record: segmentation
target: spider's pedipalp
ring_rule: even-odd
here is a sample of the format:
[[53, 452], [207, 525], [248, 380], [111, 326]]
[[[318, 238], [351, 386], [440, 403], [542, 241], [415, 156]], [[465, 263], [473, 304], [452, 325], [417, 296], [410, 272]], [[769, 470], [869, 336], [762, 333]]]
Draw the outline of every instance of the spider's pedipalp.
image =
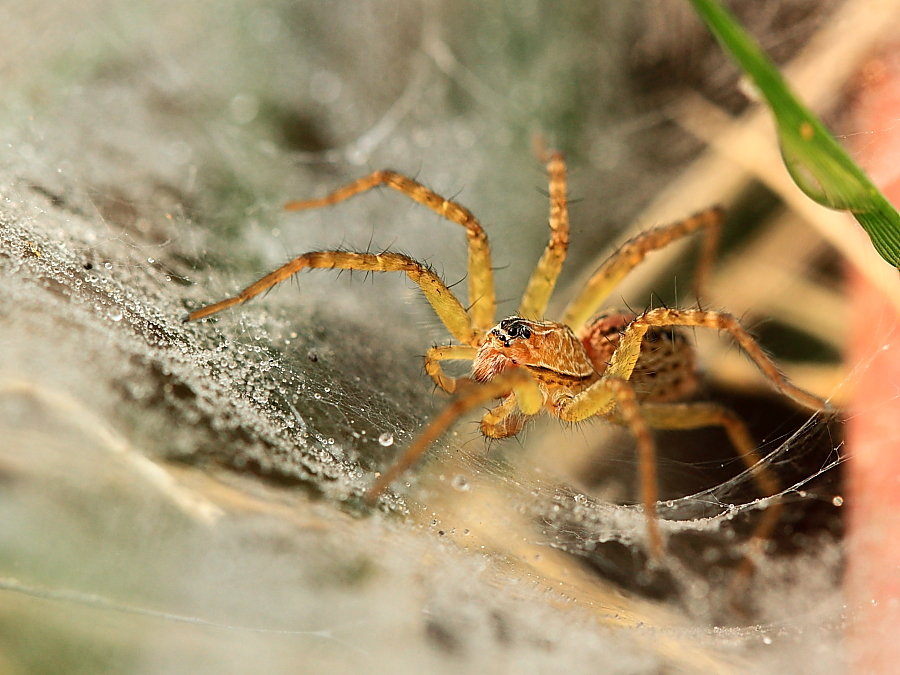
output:
[[487, 439], [501, 439], [517, 435], [525, 426], [526, 416], [519, 408], [515, 394], [510, 394], [497, 406], [488, 411], [482, 418], [479, 424], [480, 431]]
[[458, 380], [445, 374], [439, 361], [448, 360], [473, 360], [477, 353], [477, 347], [468, 345], [446, 345], [448, 346], [431, 347], [425, 357], [425, 370], [434, 381], [436, 385], [448, 393], [453, 393], [456, 389]]
[[412, 179], [390, 170], [380, 170], [340, 188], [320, 199], [289, 201], [284, 208], [291, 211], [313, 209], [336, 204], [358, 194], [382, 185], [389, 187], [405, 195], [447, 219], [466, 228], [469, 253], [468, 258], [469, 304], [473, 323], [478, 332], [483, 332], [493, 324], [496, 306], [490, 250], [487, 236], [479, 222], [469, 210], [454, 201], [446, 199]]

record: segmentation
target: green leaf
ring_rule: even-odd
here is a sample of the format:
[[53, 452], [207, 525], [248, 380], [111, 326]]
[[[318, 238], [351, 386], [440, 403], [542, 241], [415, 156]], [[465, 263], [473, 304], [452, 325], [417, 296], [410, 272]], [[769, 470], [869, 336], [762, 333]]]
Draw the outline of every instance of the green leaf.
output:
[[775, 117], [783, 159], [791, 176], [804, 193], [817, 202], [830, 208], [850, 211], [866, 231], [879, 254], [894, 267], [900, 266], [900, 215], [834, 138], [818, 118], [795, 97], [775, 66], [758, 45], [739, 25], [733, 16], [715, 0], [691, 0], [697, 12], [706, 22], [716, 39], [752, 80], [769, 105]]

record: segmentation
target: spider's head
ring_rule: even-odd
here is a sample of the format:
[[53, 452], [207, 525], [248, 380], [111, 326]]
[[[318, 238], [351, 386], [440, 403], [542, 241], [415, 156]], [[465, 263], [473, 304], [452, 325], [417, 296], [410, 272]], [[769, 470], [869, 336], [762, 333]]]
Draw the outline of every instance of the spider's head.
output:
[[582, 378], [590, 376], [594, 372], [580, 342], [571, 330], [563, 324], [547, 321], [536, 321], [514, 316], [502, 321], [488, 332], [473, 362], [473, 375], [478, 381], [485, 382], [513, 366], [524, 367], [539, 376], [540, 372], [565, 377]]

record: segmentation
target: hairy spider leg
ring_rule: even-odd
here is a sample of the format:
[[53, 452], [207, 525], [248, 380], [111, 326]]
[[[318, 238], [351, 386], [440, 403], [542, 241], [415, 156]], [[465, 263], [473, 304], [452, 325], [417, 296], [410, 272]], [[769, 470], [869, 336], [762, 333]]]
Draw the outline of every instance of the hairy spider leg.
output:
[[453, 393], [457, 388], [458, 380], [447, 375], [443, 370], [439, 362], [443, 360], [474, 360], [478, 347], [466, 345], [449, 345], [433, 347], [428, 350], [425, 357], [425, 369], [427, 373], [439, 387], [448, 393]]
[[525, 415], [533, 415], [540, 411], [542, 404], [542, 396], [539, 386], [532, 376], [523, 369], [515, 368], [504, 373], [485, 383], [478, 383], [471, 380], [462, 380], [454, 397], [444, 410], [425, 427], [406, 450], [378, 479], [366, 493], [366, 500], [371, 503], [395, 480], [417, 461], [420, 456], [434, 443], [463, 415], [474, 408], [492, 400], [515, 394], [518, 407]]
[[[772, 472], [763, 464], [754, 442], [744, 423], [736, 413], [721, 405], [710, 402], [688, 402], [686, 403], [643, 403], [639, 410], [649, 426], [658, 429], [671, 429], [686, 430], [714, 426], [722, 428], [753, 478], [762, 497], [773, 498], [781, 487]], [[751, 536], [751, 542], [762, 542], [769, 538], [780, 516], [782, 509], [780, 501], [775, 499], [765, 509]], [[750, 573], [751, 560], [748, 556], [739, 575]]]
[[790, 383], [747, 330], [742, 327], [736, 318], [727, 312], [715, 311], [657, 308], [639, 315], [627, 327], [606, 371], [608, 375], [628, 379], [639, 356], [641, 341], [649, 328], [675, 326], [704, 327], [726, 332], [730, 334], [778, 391], [807, 409], [831, 411], [831, 405], [816, 396]]
[[705, 235], [694, 278], [695, 297], [701, 298], [711, 273], [712, 265], [718, 246], [724, 211], [719, 207], [714, 207], [675, 223], [650, 229], [627, 241], [600, 266], [565, 311], [561, 321], [576, 331], [585, 325], [624, 277], [642, 261], [648, 253], [662, 248], [675, 240], [702, 230]]
[[339, 251], [320, 251], [303, 254], [250, 285], [235, 296], [194, 311], [188, 315], [187, 320], [197, 320], [247, 301], [306, 268], [329, 269], [341, 269], [380, 272], [404, 272], [419, 286], [439, 317], [453, 336], [466, 345], [478, 345], [479, 331], [473, 326], [472, 319], [460, 302], [441, 279], [426, 266], [405, 255], [392, 252], [374, 254]]
[[[549, 178], [551, 238], [528, 284], [517, 315], [529, 318], [541, 318], [551, 295], [566, 255], [569, 239], [569, 227], [566, 196], [566, 169], [562, 152], [553, 152], [546, 159]], [[476, 353], [474, 349], [464, 346], [431, 347], [425, 357], [425, 370], [440, 388], [451, 394], [455, 390], [456, 380], [446, 375], [439, 364], [440, 360], [472, 360]], [[301, 202], [304, 208], [322, 205], [318, 202]], [[515, 397], [511, 397], [506, 406], [515, 408]]]
[[336, 204], [358, 194], [382, 185], [392, 188], [435, 212], [450, 221], [465, 227], [468, 244], [468, 276], [470, 312], [475, 329], [482, 335], [494, 324], [496, 305], [490, 250], [487, 236], [479, 222], [469, 210], [454, 201], [446, 199], [414, 180], [393, 171], [380, 170], [340, 188], [320, 199], [290, 201], [283, 207], [287, 210], [303, 210]]
[[640, 405], [641, 412], [650, 427], [658, 429], [675, 430], [687, 430], [717, 426], [723, 429], [742, 460], [746, 468], [750, 470], [759, 490], [764, 497], [771, 497], [779, 491], [778, 481], [760, 463], [761, 457], [757, 451], [756, 446], [745, 425], [738, 415], [728, 408], [716, 403], [701, 401], [699, 402], [667, 403], [644, 403]]
[[[791, 384], [738, 321], [729, 314], [721, 312], [659, 308], [638, 316], [627, 326], [611, 359], [601, 378], [576, 395], [557, 401], [555, 413], [563, 420], [577, 422], [596, 415], [609, 415], [615, 406], [637, 439], [642, 487], [642, 501], [647, 515], [651, 549], [657, 556], [661, 551], [661, 539], [655, 517], [655, 507], [657, 488], [654, 443], [649, 431], [651, 421], [646, 418], [636, 400], [630, 378], [639, 357], [643, 338], [650, 327], [684, 326], [707, 327], [729, 332], [775, 387], [783, 394], [805, 407], [815, 410], [830, 410], [830, 404]], [[710, 407], [705, 414], [708, 423], [696, 423], [696, 427], [712, 425], [724, 427], [736, 449], [745, 462], [756, 464], [759, 458], [745, 429], [731, 412], [727, 419], [710, 412]], [[770, 497], [779, 489], [773, 477], [759, 478], [761, 487]], [[703, 415], [695, 412], [694, 421], [699, 422]], [[767, 529], [774, 525], [773, 519]]]
[[565, 259], [569, 243], [569, 224], [566, 191], [566, 167], [562, 153], [553, 152], [547, 161], [547, 170], [549, 177], [550, 211], [549, 225], [551, 230], [551, 236], [543, 254], [529, 281], [522, 298], [517, 316], [530, 319], [542, 319]]

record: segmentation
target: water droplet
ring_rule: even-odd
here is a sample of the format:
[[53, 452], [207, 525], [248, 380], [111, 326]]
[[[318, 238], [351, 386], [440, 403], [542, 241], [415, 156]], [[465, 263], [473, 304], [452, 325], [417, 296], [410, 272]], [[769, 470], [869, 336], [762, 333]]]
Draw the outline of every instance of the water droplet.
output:
[[471, 488], [466, 478], [462, 475], [458, 475], [453, 478], [451, 482], [451, 486], [455, 489], [462, 492], [468, 491]]
[[230, 103], [230, 111], [233, 121], [241, 125], [246, 124], [254, 120], [258, 114], [260, 105], [257, 97], [252, 94], [239, 94], [234, 97]]
[[832, 501], [833, 505], [839, 507], [843, 505], [844, 501], [842, 497], [838, 495], [834, 497], [833, 497]]
[[393, 434], [386, 432], [380, 435], [378, 439], [378, 443], [382, 446], [387, 447], [391, 446], [394, 442]]
[[768, 636], [764, 636], [762, 641], [763, 641], [764, 644], [768, 645], [772, 644], [773, 641], [771, 637]]
[[118, 307], [114, 307], [110, 310], [109, 317], [112, 321], [117, 322], [123, 318], [123, 314], [122, 310]]

